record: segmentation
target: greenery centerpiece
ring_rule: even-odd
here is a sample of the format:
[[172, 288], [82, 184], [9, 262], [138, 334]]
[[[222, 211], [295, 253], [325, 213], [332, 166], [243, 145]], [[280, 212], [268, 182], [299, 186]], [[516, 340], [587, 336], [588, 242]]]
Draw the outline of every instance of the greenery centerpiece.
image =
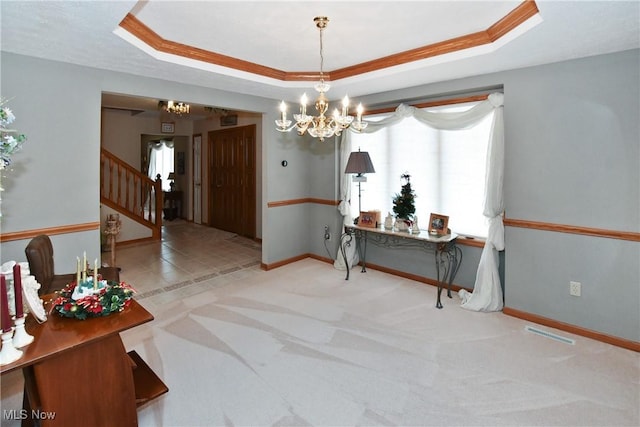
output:
[[416, 196], [414, 191], [411, 187], [410, 176], [407, 172], [401, 175], [401, 179], [406, 182], [401, 186], [401, 192], [396, 194], [393, 199], [393, 211], [396, 215], [395, 228], [399, 231], [407, 231], [412, 227], [415, 210], [415, 198]]
[[95, 280], [90, 277], [88, 279], [79, 283], [75, 281], [70, 283], [57, 293], [57, 297], [53, 301], [52, 310], [56, 311], [61, 316], [83, 320], [89, 317], [95, 317], [106, 316], [112, 313], [122, 311], [129, 306], [135, 291], [131, 286], [124, 282], [120, 282], [101, 280]]

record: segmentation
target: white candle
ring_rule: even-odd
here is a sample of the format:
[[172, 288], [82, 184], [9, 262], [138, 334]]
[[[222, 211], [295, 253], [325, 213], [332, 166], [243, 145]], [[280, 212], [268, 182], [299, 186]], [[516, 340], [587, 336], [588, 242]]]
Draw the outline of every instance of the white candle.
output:
[[286, 119], [286, 112], [287, 108], [285, 103], [283, 100], [280, 105], [281, 116], [281, 120], [284, 122]]
[[93, 283], [94, 281], [94, 289], [97, 289], [98, 285], [98, 264], [97, 257], [94, 262], [94, 278]]
[[80, 283], [81, 274], [80, 271], [81, 271], [80, 266], [80, 259], [81, 258], [77, 257], [77, 263], [76, 280], [76, 284], [79, 285]]
[[81, 278], [83, 282], [86, 280], [86, 274], [87, 264], [86, 255], [86, 251], [84, 251], [83, 256], [82, 276]]

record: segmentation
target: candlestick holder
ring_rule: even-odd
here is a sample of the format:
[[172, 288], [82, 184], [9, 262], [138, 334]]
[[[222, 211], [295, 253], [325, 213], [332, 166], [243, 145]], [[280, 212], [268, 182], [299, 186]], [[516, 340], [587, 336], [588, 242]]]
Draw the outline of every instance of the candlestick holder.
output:
[[0, 365], [4, 365], [9, 364], [19, 359], [23, 355], [22, 351], [15, 348], [12, 341], [13, 329], [10, 330], [10, 331], [2, 333], [2, 348], [0, 351]]
[[15, 348], [21, 348], [33, 342], [34, 337], [27, 333], [25, 327], [26, 313], [23, 317], [19, 318], [14, 318], [15, 331], [13, 337], [13, 344]]

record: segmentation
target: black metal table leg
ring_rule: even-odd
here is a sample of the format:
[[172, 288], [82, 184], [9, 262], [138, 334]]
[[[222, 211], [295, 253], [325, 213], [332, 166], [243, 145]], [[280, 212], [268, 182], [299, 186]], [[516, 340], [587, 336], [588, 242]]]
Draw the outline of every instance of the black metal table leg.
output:
[[448, 290], [447, 294], [449, 298], [452, 298], [451, 291], [451, 287], [454, 279], [457, 273], [462, 261], [462, 251], [458, 246], [453, 246], [448, 249], [450, 261], [449, 273], [448, 284]]
[[361, 233], [358, 247], [359, 247], [363, 248], [361, 254], [360, 253], [361, 257], [362, 266], [361, 273], [365, 273], [366, 271], [366, 262], [367, 242], [368, 238], [367, 240], [366, 231], [365, 233]]
[[441, 255], [442, 253], [440, 249], [436, 248], [435, 253], [435, 260], [437, 276], [437, 295], [436, 308], [440, 309], [444, 308], [441, 302], [441, 295], [443, 287], [443, 282], [441, 279]]
[[349, 280], [350, 270], [349, 262], [348, 261], [346, 251], [346, 247], [350, 247], [353, 237], [351, 233], [346, 232], [342, 234], [340, 248], [346, 268], [346, 275], [345, 280]]

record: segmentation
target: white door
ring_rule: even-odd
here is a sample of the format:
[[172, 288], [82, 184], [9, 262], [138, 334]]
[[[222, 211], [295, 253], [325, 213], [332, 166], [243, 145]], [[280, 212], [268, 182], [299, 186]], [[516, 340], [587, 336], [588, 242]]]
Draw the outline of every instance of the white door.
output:
[[202, 192], [201, 179], [202, 175], [201, 162], [201, 157], [202, 135], [195, 135], [193, 138], [193, 207], [194, 223], [198, 224], [202, 224]]

